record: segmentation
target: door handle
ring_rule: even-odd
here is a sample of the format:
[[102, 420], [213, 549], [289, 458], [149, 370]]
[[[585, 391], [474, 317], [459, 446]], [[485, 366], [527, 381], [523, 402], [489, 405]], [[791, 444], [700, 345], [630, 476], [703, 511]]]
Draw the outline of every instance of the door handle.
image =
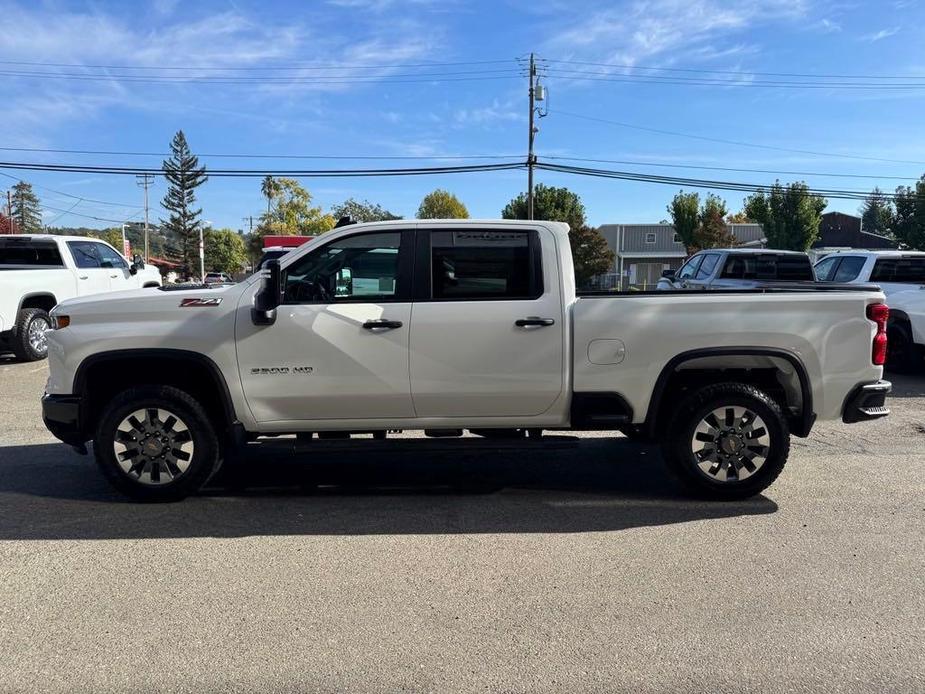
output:
[[398, 321], [383, 319], [378, 319], [376, 320], [369, 320], [363, 323], [362, 327], [367, 330], [388, 330], [400, 328], [404, 324], [400, 321]]
[[542, 318], [534, 316], [515, 320], [515, 326], [520, 327], [543, 327], [555, 325], [555, 320], [550, 318]]
[[112, 275], [110, 275], [110, 278], [116, 278], [119, 276], [116, 274]]
[[79, 276], [80, 281], [81, 280], [85, 280], [88, 279], [88, 276]]

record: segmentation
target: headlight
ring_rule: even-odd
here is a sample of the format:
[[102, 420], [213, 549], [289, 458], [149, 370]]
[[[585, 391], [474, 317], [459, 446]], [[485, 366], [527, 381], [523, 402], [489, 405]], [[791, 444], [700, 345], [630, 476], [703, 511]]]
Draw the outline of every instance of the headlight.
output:
[[56, 314], [51, 316], [52, 329], [56, 330], [68, 327], [70, 324], [70, 317], [67, 315]]

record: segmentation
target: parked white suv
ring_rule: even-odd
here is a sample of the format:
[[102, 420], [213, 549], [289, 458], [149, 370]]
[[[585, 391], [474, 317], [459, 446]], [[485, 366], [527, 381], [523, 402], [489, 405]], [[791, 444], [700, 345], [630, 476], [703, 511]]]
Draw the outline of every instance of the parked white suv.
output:
[[343, 226], [267, 264], [266, 271], [235, 285], [135, 291], [108, 299], [89, 297], [65, 301], [52, 312], [59, 327], [49, 333], [50, 374], [43, 402], [44, 421], [54, 435], [85, 453], [89, 439], [101, 470], [115, 486], [138, 499], [178, 499], [203, 485], [223, 460], [260, 436], [368, 433], [379, 435], [355, 442], [374, 452], [391, 429], [423, 429], [428, 436], [461, 437], [464, 429], [481, 436], [528, 435], [528, 444], [543, 445], [543, 429], [611, 429], [662, 443], [665, 459], [681, 480], [700, 493], [727, 499], [754, 495], [772, 483], [787, 460], [791, 433], [807, 437], [816, 419], [854, 422], [886, 416], [885, 398], [891, 384], [881, 380], [887, 310], [882, 293], [863, 286], [764, 288], [722, 292], [577, 293], [567, 225], [552, 222], [453, 220], [402, 220]]
[[92, 238], [48, 235], [0, 235], [0, 349], [8, 348], [20, 359], [29, 361], [45, 358], [47, 351], [46, 332], [50, 326], [49, 312], [58, 302], [75, 297], [161, 285], [161, 277], [156, 267], [147, 267], [138, 255], [131, 264], [109, 244]]
[[818, 281], [879, 285], [886, 296], [890, 307], [888, 366], [895, 371], [912, 371], [925, 365], [925, 252], [905, 251], [851, 251], [835, 251], [815, 263], [814, 269]]

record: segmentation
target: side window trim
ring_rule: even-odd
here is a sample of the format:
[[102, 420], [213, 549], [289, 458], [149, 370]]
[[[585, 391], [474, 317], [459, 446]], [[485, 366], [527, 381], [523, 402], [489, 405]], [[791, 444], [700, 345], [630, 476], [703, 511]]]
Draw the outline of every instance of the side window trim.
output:
[[[323, 305], [357, 303], [408, 303], [412, 301], [412, 289], [414, 260], [413, 255], [413, 241], [415, 232], [413, 227], [397, 227], [362, 231], [352, 234], [347, 234], [331, 240], [287, 264], [281, 273], [282, 296], [280, 305]], [[395, 293], [392, 297], [333, 297], [329, 300], [313, 301], [286, 301], [285, 296], [285, 286], [288, 270], [309, 255], [320, 252], [329, 246], [349, 238], [355, 238], [368, 235], [381, 235], [389, 233], [400, 233], [400, 238]]]
[[[517, 231], [523, 231], [527, 233], [530, 264], [529, 272], [530, 294], [524, 297], [491, 296], [475, 297], [448, 297], [436, 298], [432, 297], [431, 244], [431, 232], [449, 232], [462, 230], [454, 227], [430, 227], [423, 225], [417, 228], [415, 244], [413, 301], [436, 303], [452, 302], [511, 301], [533, 301], [540, 298], [546, 291], [543, 269], [542, 245], [538, 229], [513, 229]], [[504, 232], [504, 228], [486, 228], [486, 232]]]

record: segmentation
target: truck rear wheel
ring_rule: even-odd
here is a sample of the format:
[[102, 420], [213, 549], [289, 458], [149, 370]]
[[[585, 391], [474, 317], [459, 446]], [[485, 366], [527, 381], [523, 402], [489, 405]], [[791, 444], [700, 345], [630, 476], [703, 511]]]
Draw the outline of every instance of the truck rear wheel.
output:
[[48, 349], [46, 331], [50, 329], [50, 317], [46, 311], [36, 308], [27, 308], [19, 311], [12, 339], [11, 347], [16, 357], [22, 361], [35, 361], [47, 358]]
[[704, 387], [691, 394], [678, 408], [667, 430], [662, 447], [664, 457], [669, 468], [689, 489], [702, 496], [725, 500], [743, 499], [758, 494], [772, 484], [783, 469], [789, 455], [790, 437], [788, 424], [779, 404], [766, 393], [750, 385], [739, 383], [724, 383]]
[[93, 442], [95, 458], [105, 476], [119, 490], [135, 499], [152, 502], [177, 501], [197, 491], [217, 470], [219, 463], [219, 445], [213, 424], [200, 404], [188, 394], [176, 388], [165, 386], [143, 386], [127, 390], [116, 396], [102, 412]]

